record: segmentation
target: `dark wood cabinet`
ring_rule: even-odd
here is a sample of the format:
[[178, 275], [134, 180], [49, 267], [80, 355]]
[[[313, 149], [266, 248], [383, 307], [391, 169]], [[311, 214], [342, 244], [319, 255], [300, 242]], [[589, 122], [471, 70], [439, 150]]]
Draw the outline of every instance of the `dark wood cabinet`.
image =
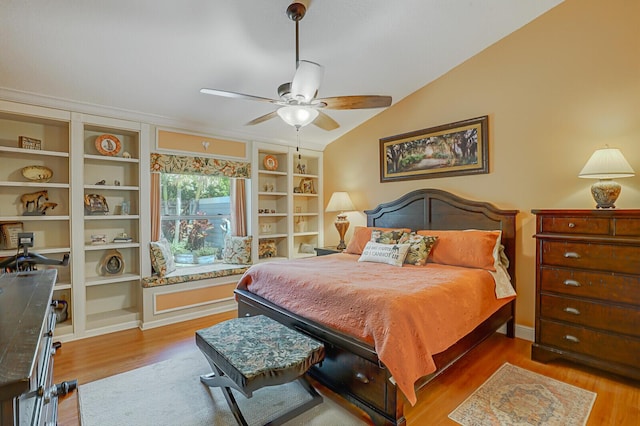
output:
[[57, 272], [54, 268], [41, 271], [0, 274], [0, 426], [34, 425], [55, 425], [57, 421], [57, 396], [74, 389], [77, 382], [64, 382], [58, 385], [52, 384], [53, 368], [53, 356], [59, 344], [53, 341], [53, 333], [56, 323], [56, 316], [51, 304], [54, 285]]
[[640, 210], [532, 210], [536, 217], [536, 307], [535, 340], [532, 346], [532, 359], [545, 362], [560, 358], [566, 359], [635, 379], [640, 379]]

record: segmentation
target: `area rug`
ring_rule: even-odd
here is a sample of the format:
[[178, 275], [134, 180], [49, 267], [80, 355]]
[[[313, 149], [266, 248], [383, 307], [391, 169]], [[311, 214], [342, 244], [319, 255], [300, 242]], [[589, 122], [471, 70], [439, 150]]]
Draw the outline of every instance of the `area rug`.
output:
[[594, 393], [518, 367], [505, 362], [496, 372], [459, 406], [448, 417], [464, 426], [505, 426], [509, 425], [562, 426], [585, 426], [596, 397]]
[[[200, 382], [199, 375], [211, 373], [210, 366], [198, 350], [179, 357], [82, 385], [78, 387], [81, 426], [183, 425], [188, 426], [206, 425], [237, 426], [236, 422], [220, 389], [207, 387]], [[264, 424], [288, 407], [296, 406], [311, 396], [295, 381], [285, 385], [267, 387], [255, 392], [253, 397], [248, 400], [234, 390], [234, 395], [245, 417], [251, 425]], [[367, 424], [325, 396], [323, 402], [284, 424], [289, 426], [302, 425], [320, 426], [331, 425], [360, 425]]]

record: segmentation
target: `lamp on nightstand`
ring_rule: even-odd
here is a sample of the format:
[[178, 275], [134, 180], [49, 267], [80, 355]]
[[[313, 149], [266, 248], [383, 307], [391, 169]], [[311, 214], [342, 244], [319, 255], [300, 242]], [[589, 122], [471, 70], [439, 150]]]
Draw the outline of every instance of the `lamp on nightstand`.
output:
[[615, 208], [614, 204], [620, 193], [621, 189], [621, 185], [611, 179], [616, 178], [632, 177], [636, 174], [619, 149], [615, 148], [608, 147], [596, 150], [592, 155], [583, 168], [579, 175], [580, 178], [588, 178], [599, 179], [599, 181], [594, 183], [591, 187], [592, 195], [597, 204], [595, 208]]
[[348, 229], [350, 224], [344, 211], [353, 211], [355, 208], [347, 192], [334, 192], [332, 195], [325, 211], [328, 212], [339, 212], [335, 221], [334, 224], [340, 236], [340, 242], [336, 249], [341, 250], [347, 249], [344, 239], [344, 237]]

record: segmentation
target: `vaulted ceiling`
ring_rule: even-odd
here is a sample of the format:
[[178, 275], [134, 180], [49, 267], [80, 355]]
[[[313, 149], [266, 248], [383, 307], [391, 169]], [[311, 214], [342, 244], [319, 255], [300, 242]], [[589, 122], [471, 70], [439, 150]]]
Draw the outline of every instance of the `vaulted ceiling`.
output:
[[[33, 0], [29, 1], [5, 0], [0, 3], [0, 98], [136, 119], [164, 126], [176, 127], [233, 139], [271, 141], [294, 145], [297, 132], [277, 117], [255, 126], [245, 126], [247, 122], [277, 108], [272, 104], [200, 94], [199, 89], [205, 87], [237, 92], [268, 98], [276, 98], [279, 84], [290, 81], [295, 71], [295, 24], [284, 13], [291, 0], [190, 0], [178, 1], [136, 0]], [[326, 71], [317, 96], [328, 97], [346, 95], [389, 95], [397, 102], [558, 4], [560, 0], [301, 0], [309, 9], [300, 23], [300, 58], [322, 64]], [[309, 146], [322, 147], [377, 114], [381, 109], [324, 111], [341, 125], [337, 130], [325, 131], [313, 125], [302, 128], [299, 137]]]

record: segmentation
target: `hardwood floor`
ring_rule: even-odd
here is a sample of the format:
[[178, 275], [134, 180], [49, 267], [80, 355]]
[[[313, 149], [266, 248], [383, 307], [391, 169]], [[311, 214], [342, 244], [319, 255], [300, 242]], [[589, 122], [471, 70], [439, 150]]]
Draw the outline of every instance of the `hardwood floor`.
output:
[[[447, 418], [448, 414], [463, 401], [501, 365], [507, 362], [592, 391], [598, 394], [587, 426], [604, 425], [640, 425], [640, 383], [564, 362], [541, 364], [530, 359], [530, 342], [519, 339], [511, 339], [499, 334], [495, 334], [420, 392], [418, 405], [404, 409], [408, 425], [454, 425], [458, 424]], [[234, 311], [144, 331], [136, 329], [65, 343], [55, 356], [54, 369], [55, 382], [77, 378], [79, 385], [171, 358], [181, 352], [195, 348], [194, 331], [236, 316]], [[60, 399], [58, 426], [79, 426], [77, 391]], [[357, 412], [352, 406], [335, 397], [343, 405]], [[320, 389], [326, 396], [328, 391]]]

